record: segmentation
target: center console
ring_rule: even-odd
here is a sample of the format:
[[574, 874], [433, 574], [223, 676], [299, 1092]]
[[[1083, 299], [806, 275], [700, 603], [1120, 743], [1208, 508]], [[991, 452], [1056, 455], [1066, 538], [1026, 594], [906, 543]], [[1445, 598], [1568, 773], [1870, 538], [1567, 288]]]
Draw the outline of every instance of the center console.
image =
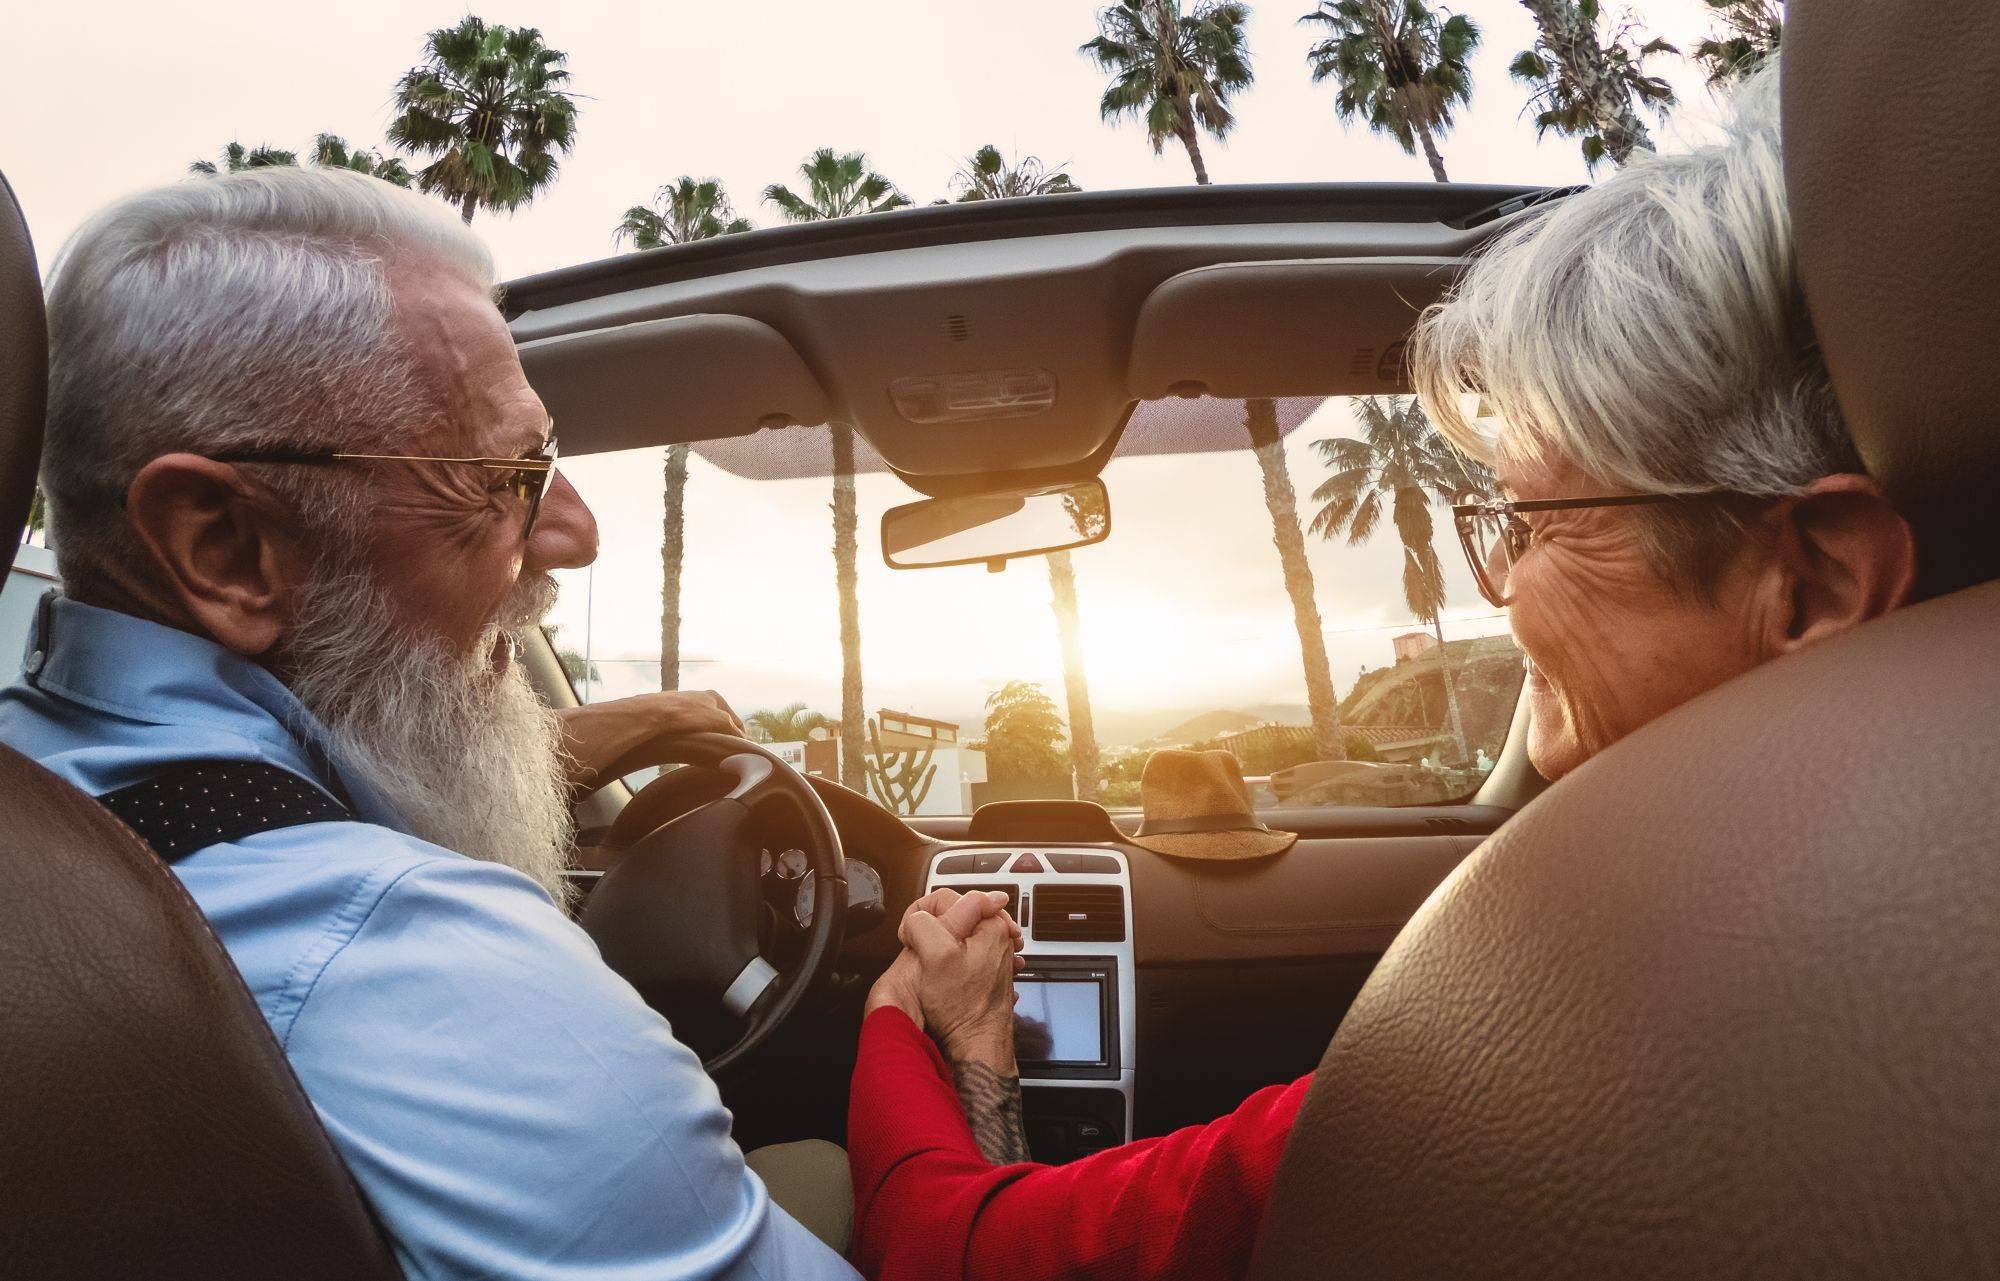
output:
[[1016, 975], [1016, 1049], [1021, 1071], [1024, 1117], [1032, 1156], [1039, 1161], [1057, 1164], [1124, 1141], [1132, 1134], [1136, 1031], [1130, 871], [1122, 852], [1101, 847], [1009, 846], [946, 849], [933, 857], [927, 875], [927, 888], [1005, 891], [1011, 911], [1026, 933], [1025, 969]]

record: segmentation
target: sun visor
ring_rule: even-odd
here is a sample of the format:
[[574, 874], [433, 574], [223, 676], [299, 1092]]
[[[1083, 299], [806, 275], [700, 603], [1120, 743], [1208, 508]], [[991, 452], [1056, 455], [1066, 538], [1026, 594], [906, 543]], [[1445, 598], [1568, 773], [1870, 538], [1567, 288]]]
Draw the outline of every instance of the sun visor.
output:
[[698, 313], [528, 341], [518, 348], [528, 378], [556, 421], [565, 454], [580, 454], [749, 435], [763, 428], [826, 422], [833, 414], [828, 398], [789, 342], [774, 328], [746, 316]]
[[1405, 339], [1422, 309], [1438, 299], [1460, 265], [1450, 258], [1393, 258], [1288, 260], [1219, 264], [1183, 272], [1158, 285], [1140, 306], [1128, 369], [1129, 391], [1139, 400], [1183, 395], [1233, 398], [1379, 394], [1406, 391]]

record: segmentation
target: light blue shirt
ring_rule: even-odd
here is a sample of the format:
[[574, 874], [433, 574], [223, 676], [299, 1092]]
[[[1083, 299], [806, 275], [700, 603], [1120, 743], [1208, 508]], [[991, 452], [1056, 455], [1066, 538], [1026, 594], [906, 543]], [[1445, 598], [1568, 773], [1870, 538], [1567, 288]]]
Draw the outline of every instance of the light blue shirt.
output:
[[[527, 877], [403, 834], [355, 778], [338, 778], [361, 821], [299, 825], [200, 850], [174, 866], [248, 983], [333, 1141], [389, 1233], [409, 1278], [852, 1278], [849, 1266], [773, 1203], [730, 1135], [731, 1118], [698, 1060], [625, 982], [605, 967], [592, 941]], [[169, 763], [194, 758], [264, 760], [327, 785], [335, 779], [321, 729], [269, 672], [209, 641], [159, 624], [57, 598], [29, 641], [26, 671], [0, 694], [0, 739], [92, 795], [137, 782]]]

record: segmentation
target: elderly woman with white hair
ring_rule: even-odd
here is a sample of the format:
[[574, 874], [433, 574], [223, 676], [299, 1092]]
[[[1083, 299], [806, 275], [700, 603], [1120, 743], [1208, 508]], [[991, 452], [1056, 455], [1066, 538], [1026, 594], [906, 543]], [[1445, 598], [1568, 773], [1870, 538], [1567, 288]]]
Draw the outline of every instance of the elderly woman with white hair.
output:
[[[1781, 168], [1774, 71], [1741, 90], [1726, 140], [1685, 154], [1643, 157], [1599, 187], [1533, 212], [1485, 251], [1448, 299], [1424, 315], [1410, 348], [1418, 392], [1447, 439], [1495, 469], [1499, 494], [1454, 512], [1482, 594], [1504, 609], [1529, 663], [1530, 759], [1555, 779], [1648, 721], [1749, 669], [1854, 627], [1910, 601], [1917, 573], [1913, 533], [1863, 470], [1838, 412], [1796, 278]], [[1011, 933], [992, 896], [939, 891], [904, 919], [905, 952], [872, 992], [852, 1093], [849, 1138], [857, 1195], [856, 1261], [871, 1277], [1241, 1277], [1288, 1133], [1311, 1078], [1258, 1092], [1227, 1118], [1053, 1168], [1027, 1164], [1011, 1035]]]

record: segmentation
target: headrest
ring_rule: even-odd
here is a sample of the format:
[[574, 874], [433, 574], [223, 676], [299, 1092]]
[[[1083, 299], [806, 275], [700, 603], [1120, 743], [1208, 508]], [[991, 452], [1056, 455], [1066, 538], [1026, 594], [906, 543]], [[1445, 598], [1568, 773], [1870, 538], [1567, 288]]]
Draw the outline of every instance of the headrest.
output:
[[1803, 285], [1838, 396], [1863, 460], [1919, 531], [1926, 591], [1939, 592], [2000, 576], [2000, 525], [1993, 518], [2000, 481], [2000, 241], [1994, 234], [2000, 201], [2000, 169], [1991, 160], [2000, 139], [2000, 116], [1991, 103], [1992, 68], [2000, 61], [2000, 32], [1986, 0], [1795, 0], [1786, 15], [1782, 77], [1785, 168]]
[[47, 376], [47, 345], [41, 282], [26, 224], [4, 175], [0, 175], [0, 576], [11, 567], [15, 548], [19, 545], [33, 493], [42, 438]]

